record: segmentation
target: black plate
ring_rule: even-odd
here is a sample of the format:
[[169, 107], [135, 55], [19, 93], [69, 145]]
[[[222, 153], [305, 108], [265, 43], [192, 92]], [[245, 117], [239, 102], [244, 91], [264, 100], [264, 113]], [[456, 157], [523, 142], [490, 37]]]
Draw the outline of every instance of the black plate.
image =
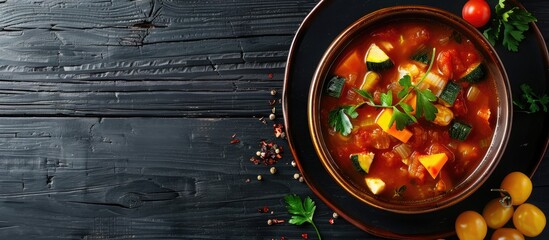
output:
[[[408, 239], [441, 238], [454, 234], [454, 221], [458, 214], [465, 209], [481, 211], [483, 205], [491, 199], [497, 197], [497, 193], [491, 193], [489, 189], [497, 187], [505, 175], [512, 171], [519, 171], [532, 175], [539, 164], [548, 146], [549, 128], [549, 113], [526, 114], [515, 110], [513, 118], [513, 126], [510, 139], [504, 155], [495, 171], [481, 188], [464, 201], [449, 208], [429, 213], [409, 215], [392, 213], [371, 207], [352, 197], [331, 178], [323, 167], [314, 150], [307, 123], [307, 98], [313, 74], [323, 54], [328, 46], [343, 29], [361, 17], [373, 11], [386, 7], [401, 5], [400, 1], [328, 0], [319, 3], [303, 22], [295, 37], [288, 59], [283, 93], [285, 122], [292, 152], [308, 185], [318, 197], [347, 220], [368, 233], [387, 238], [404, 238]], [[548, 80], [549, 58], [544, 40], [536, 26], [532, 25], [521, 45], [518, 53], [511, 53], [498, 44], [496, 49], [507, 71], [514, 96], [520, 96], [520, 84], [527, 83], [537, 91], [549, 92]], [[403, 4], [425, 5], [436, 7], [460, 15], [463, 2], [434, 0], [432, 1], [408, 1]], [[494, 6], [495, 2], [490, 0], [490, 5]]]

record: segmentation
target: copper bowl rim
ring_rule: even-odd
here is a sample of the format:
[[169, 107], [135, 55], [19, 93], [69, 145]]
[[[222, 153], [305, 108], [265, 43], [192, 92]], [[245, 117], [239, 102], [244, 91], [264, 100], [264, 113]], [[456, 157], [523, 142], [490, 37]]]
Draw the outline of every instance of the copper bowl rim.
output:
[[[513, 115], [511, 89], [506, 72], [500, 59], [496, 52], [478, 30], [459, 17], [449, 12], [440, 9], [424, 6], [410, 5], [384, 8], [366, 15], [347, 27], [338, 35], [325, 52], [313, 76], [308, 97], [307, 111], [308, 125], [315, 150], [323, 166], [338, 184], [354, 197], [367, 204], [382, 210], [406, 214], [416, 214], [436, 211], [453, 205], [468, 197], [474, 192], [486, 181], [498, 164], [506, 148], [511, 129]], [[447, 193], [440, 196], [419, 201], [397, 201], [392, 202], [380, 200], [360, 189], [349, 181], [340, 170], [327, 150], [322, 133], [319, 117], [320, 99], [323, 84], [334, 61], [347, 45], [365, 29], [374, 26], [382, 20], [395, 18], [418, 19], [430, 20], [434, 19], [459, 31], [474, 43], [485, 59], [485, 63], [496, 81], [496, 90], [498, 94], [498, 103], [497, 121], [492, 141], [485, 155], [475, 170], [464, 180]]]

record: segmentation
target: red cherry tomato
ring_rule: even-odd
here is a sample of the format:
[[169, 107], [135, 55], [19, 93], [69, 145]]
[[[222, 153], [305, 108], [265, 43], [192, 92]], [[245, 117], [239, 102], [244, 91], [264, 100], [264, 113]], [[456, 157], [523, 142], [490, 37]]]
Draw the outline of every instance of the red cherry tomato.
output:
[[462, 11], [462, 17], [468, 22], [475, 27], [479, 28], [485, 25], [489, 21], [491, 14], [491, 10], [489, 4], [484, 0], [469, 0], [464, 4]]

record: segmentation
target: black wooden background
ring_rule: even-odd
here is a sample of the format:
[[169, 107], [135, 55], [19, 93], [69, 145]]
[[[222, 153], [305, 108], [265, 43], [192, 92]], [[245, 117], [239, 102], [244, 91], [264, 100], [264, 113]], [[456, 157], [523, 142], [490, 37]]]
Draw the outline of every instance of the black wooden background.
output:
[[[316, 238], [311, 225], [296, 226], [285, 223], [268, 226], [267, 219], [288, 220], [282, 197], [290, 193], [313, 197], [318, 206], [315, 218], [324, 239], [376, 239], [340, 218], [329, 224], [333, 211], [316, 198], [306, 185], [292, 177], [299, 171], [291, 165], [292, 157], [285, 140], [274, 137], [272, 124], [282, 122], [281, 96], [284, 70], [290, 44], [299, 24], [316, 4], [314, 0], [77, 0], [1, 0], [0, 5], [0, 239], [282, 239], [301, 239], [304, 232], [312, 239]], [[253, 164], [249, 160], [256, 153], [263, 138], [284, 147], [283, 158], [275, 165], [279, 172], [271, 176], [267, 166]], [[546, 158], [533, 178], [535, 189], [530, 201], [549, 213], [549, 162]], [[549, 3], [543, 0], [523, 0], [524, 6], [538, 17], [538, 25], [545, 36], [549, 36]], [[272, 110], [277, 115], [273, 122], [267, 118]], [[259, 213], [258, 208], [269, 207], [268, 213]], [[549, 238], [548, 229], [540, 239]], [[274, 89], [278, 92], [273, 96], [269, 93]], [[260, 173], [262, 181], [256, 179]]]

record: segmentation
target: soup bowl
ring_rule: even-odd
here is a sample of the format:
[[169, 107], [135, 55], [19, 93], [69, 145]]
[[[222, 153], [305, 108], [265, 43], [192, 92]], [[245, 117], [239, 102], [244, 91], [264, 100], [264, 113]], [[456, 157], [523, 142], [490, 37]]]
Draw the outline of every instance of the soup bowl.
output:
[[430, 212], [451, 206], [468, 197], [484, 183], [496, 167], [506, 147], [512, 123], [512, 102], [510, 87], [504, 67], [492, 46], [487, 42], [479, 31], [454, 14], [430, 7], [420, 6], [397, 6], [376, 11], [366, 15], [349, 26], [337, 36], [324, 54], [314, 74], [308, 97], [308, 124], [315, 150], [322, 164], [332, 178], [352, 196], [373, 207], [392, 212], [410, 214]]

